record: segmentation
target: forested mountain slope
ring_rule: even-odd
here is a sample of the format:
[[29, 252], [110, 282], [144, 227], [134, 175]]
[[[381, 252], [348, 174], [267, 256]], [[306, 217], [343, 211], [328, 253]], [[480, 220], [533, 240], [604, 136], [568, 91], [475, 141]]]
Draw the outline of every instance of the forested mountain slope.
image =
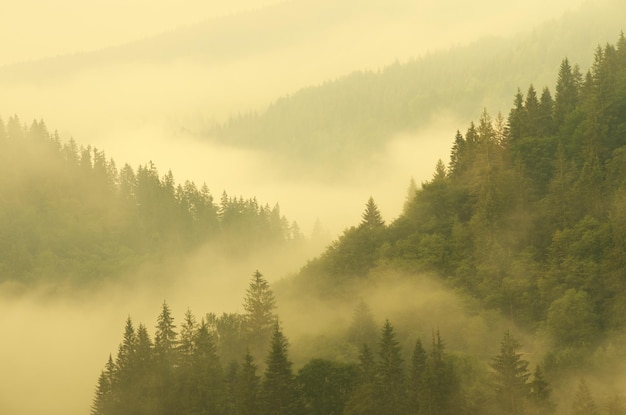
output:
[[626, 340], [624, 310], [626, 306], [626, 40], [622, 34], [616, 44], [597, 48], [592, 68], [583, 75], [566, 59], [561, 63], [554, 92], [536, 85], [515, 94], [515, 106], [504, 116], [491, 117], [487, 111], [463, 133], [457, 132], [449, 165], [439, 162], [432, 179], [410, 194], [403, 215], [385, 226], [373, 200], [369, 202], [360, 225], [347, 229], [320, 257], [309, 262], [298, 277], [303, 287], [318, 289], [321, 295], [336, 294], [352, 286], [384, 274], [386, 269], [400, 269], [412, 274], [435, 273], [451, 287], [477, 299], [486, 307], [498, 309], [518, 323], [532, 330], [547, 333], [553, 344], [552, 367], [571, 367], [589, 362], [590, 354], [610, 336], [621, 345]]
[[255, 198], [229, 197], [225, 191], [219, 201], [215, 201], [206, 184], [199, 188], [192, 182], [176, 183], [171, 171], [161, 176], [153, 162], [133, 168], [127, 164], [118, 169], [113, 159], [107, 159], [103, 151], [89, 147], [78, 148], [73, 140], [63, 143], [56, 133], [49, 133], [43, 121], [34, 121], [28, 128], [15, 115], [5, 124], [0, 119], [0, 192], [2, 199], [0, 206], [0, 226], [2, 230], [0, 242], [0, 281], [59, 283], [63, 281], [80, 284], [119, 276], [146, 260], [184, 254], [210, 242], [215, 244], [214, 250], [225, 256], [239, 256], [262, 247], [294, 245], [303, 239], [296, 225], [288, 223], [278, 206], [261, 205]]
[[[158, 316], [155, 334], [127, 318], [117, 355], [109, 357], [97, 381], [92, 415], [130, 413], [303, 414], [582, 414], [622, 414], [626, 403], [620, 389], [624, 369], [626, 270], [626, 38], [622, 34], [616, 44], [597, 48], [591, 70], [584, 75], [566, 59], [561, 62], [553, 95], [548, 88], [519, 90], [509, 114], [492, 118], [487, 111], [463, 133], [457, 132], [448, 167], [439, 161], [432, 179], [411, 191], [403, 214], [387, 226], [372, 197], [368, 200], [360, 225], [348, 229], [322, 256], [309, 262], [295, 278], [281, 282], [282, 301], [291, 294], [313, 313], [311, 297], [332, 310], [334, 326], [330, 332], [308, 340], [314, 347], [303, 353], [290, 346], [272, 289], [259, 271], [254, 273], [243, 301], [244, 313], [206, 314], [198, 320], [189, 310], [178, 326], [166, 302]], [[448, 350], [446, 335], [433, 326], [430, 336], [415, 328], [423, 316], [412, 311], [417, 298], [409, 298], [402, 314], [404, 334], [387, 319], [380, 327], [363, 299], [357, 304], [349, 327], [340, 324], [344, 303], [353, 304], [365, 285], [389, 295], [400, 274], [414, 280], [426, 280], [433, 274], [475, 309], [470, 326], [463, 329], [465, 349]], [[481, 311], [497, 309], [517, 332], [531, 332], [527, 338], [543, 344], [537, 354], [528, 353], [512, 330], [504, 330], [498, 349], [490, 345], [494, 317], [485, 318]], [[452, 319], [464, 318], [455, 307], [438, 310]], [[303, 360], [296, 366], [289, 357], [295, 350]], [[386, 299], [398, 303], [406, 297], [398, 296]], [[467, 347], [471, 340], [480, 352]], [[589, 387], [585, 375], [595, 381]]]
[[523, 33], [511, 38], [492, 37], [442, 51], [436, 51], [405, 63], [395, 63], [376, 72], [359, 71], [317, 86], [305, 88], [276, 101], [265, 111], [237, 116], [207, 133], [215, 139], [234, 145], [270, 150], [298, 164], [321, 165], [333, 178], [352, 163], [368, 164], [396, 134], [416, 132], [438, 117], [450, 117], [456, 120], [469, 120], [478, 115], [477, 108], [484, 106], [498, 109], [510, 106], [510, 86], [535, 82], [540, 85], [553, 85], [552, 72], [564, 55], [586, 68], [591, 64], [587, 51], [599, 43], [597, 39], [611, 40], [621, 27], [620, 16], [626, 13], [623, 2], [594, 4], [545, 24], [528, 33]]

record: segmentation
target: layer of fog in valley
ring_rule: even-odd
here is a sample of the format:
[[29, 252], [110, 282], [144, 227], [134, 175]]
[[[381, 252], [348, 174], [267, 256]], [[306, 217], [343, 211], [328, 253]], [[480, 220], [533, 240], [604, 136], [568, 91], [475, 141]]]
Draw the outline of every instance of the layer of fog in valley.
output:
[[[122, 167], [126, 162], [134, 167], [153, 161], [162, 175], [171, 169], [178, 184], [190, 179], [199, 186], [206, 183], [216, 201], [225, 190], [231, 196], [256, 197], [261, 204], [279, 204], [281, 213], [298, 224], [308, 239], [319, 220], [330, 244], [346, 228], [358, 224], [369, 196], [374, 198], [387, 224], [401, 215], [411, 178], [418, 184], [430, 180], [439, 158], [447, 163], [456, 130], [463, 131], [487, 104], [492, 114], [508, 111], [516, 87], [526, 88], [528, 80], [520, 74], [520, 85], [506, 85], [507, 96], [486, 93], [471, 115], [459, 115], [440, 107], [419, 129], [394, 132], [362, 162], [348, 165], [338, 174], [322, 175], [303, 160], [279, 158], [271, 148], [261, 149], [221, 142], [206, 131], [242, 114], [261, 114], [278, 98], [295, 95], [302, 88], [323, 85], [355, 71], [378, 71], [396, 62], [402, 63], [453, 47], [461, 47], [488, 36], [526, 36], [537, 26], [601, 2], [565, 1], [481, 2], [378, 0], [361, 2], [240, 0], [226, 4], [190, 0], [166, 4], [140, 1], [130, 5], [123, 1], [86, 3], [64, 0], [49, 5], [29, 0], [0, 6], [0, 15], [11, 16], [0, 27], [0, 38], [11, 39], [0, 60], [0, 115], [4, 121], [14, 113], [26, 124], [42, 119], [51, 131], [58, 130], [61, 140], [75, 139], [78, 145], [96, 147]], [[369, 303], [380, 326], [386, 317], [401, 327], [404, 350], [420, 335], [427, 344], [434, 330], [440, 330], [451, 350], [473, 353], [486, 361], [496, 353], [502, 333], [512, 324], [496, 312], [486, 312], [427, 276], [389, 277], [393, 284], [364, 287], [350, 304], [290, 296], [286, 279], [324, 249], [323, 245], [304, 254], [258, 251], [236, 261], [224, 260], [209, 243], [176, 258], [146, 263], [111, 282], [101, 282], [96, 290], [44, 283], [17, 289], [10, 283], [0, 284], [0, 413], [23, 415], [41, 413], [73, 415], [88, 413], [96, 381], [110, 353], [115, 356], [127, 316], [145, 324], [152, 336], [162, 301], [169, 303], [178, 324], [188, 308], [199, 317], [206, 313], [239, 312], [250, 276], [257, 268], [277, 287], [278, 313], [292, 345], [296, 368], [324, 349], [325, 341], [346, 330], [359, 297]], [[529, 361], [536, 363], [545, 347], [544, 340], [513, 326]], [[611, 25], [598, 39], [603, 44], [618, 35]], [[569, 405], [567, 391], [557, 391], [557, 398]], [[220, 41], [222, 35], [236, 43], [231, 49]], [[573, 56], [591, 55], [591, 51], [575, 49]], [[257, 44], [248, 44], [261, 32]], [[549, 59], [561, 60], [560, 51]]]

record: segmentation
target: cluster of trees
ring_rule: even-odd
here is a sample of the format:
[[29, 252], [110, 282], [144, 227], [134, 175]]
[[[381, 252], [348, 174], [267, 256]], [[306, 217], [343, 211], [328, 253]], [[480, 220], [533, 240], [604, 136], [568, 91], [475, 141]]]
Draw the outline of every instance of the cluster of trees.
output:
[[547, 371], [584, 366], [607, 336], [624, 332], [626, 322], [623, 311], [626, 306], [626, 215], [626, 40], [622, 34], [616, 44], [597, 48], [591, 69], [584, 75], [565, 58], [560, 66], [554, 97], [547, 87], [539, 95], [532, 84], [525, 95], [518, 91], [508, 118], [499, 114], [494, 120], [485, 109], [477, 124], [471, 123], [464, 135], [457, 131], [448, 167], [439, 161], [432, 179], [419, 188], [412, 186], [403, 214], [391, 224], [369, 219], [376, 207], [370, 199], [361, 225], [346, 230], [322, 255], [305, 266], [300, 275], [302, 285], [315, 278], [321, 294], [334, 290], [343, 282], [352, 282], [378, 274], [371, 271], [388, 267], [409, 271], [415, 275], [429, 271], [441, 276], [449, 285], [478, 299], [487, 307], [498, 309], [526, 328], [548, 334], [554, 346], [544, 365]]
[[90, 147], [78, 147], [74, 140], [62, 143], [57, 133], [49, 133], [43, 121], [33, 121], [29, 127], [22, 124], [17, 116], [11, 116], [6, 124], [0, 119], [0, 193], [4, 196], [0, 208], [0, 226], [3, 230], [0, 240], [0, 279], [24, 282], [46, 278], [50, 280], [66, 278], [78, 283], [117, 275], [147, 258], [187, 251], [210, 241], [218, 241], [225, 253], [239, 254], [257, 248], [302, 241], [303, 237], [296, 223], [289, 223], [276, 206], [260, 205], [255, 198], [230, 197], [224, 192], [219, 201], [215, 201], [206, 184], [198, 188], [192, 181], [176, 184], [171, 171], [162, 176], [152, 162], [134, 169], [127, 164], [118, 169], [114, 160], [108, 159], [103, 151]]
[[244, 414], [248, 415], [347, 414], [429, 415], [466, 413], [551, 414], [555, 409], [549, 385], [538, 365], [532, 377], [519, 350], [521, 346], [509, 332], [505, 333], [499, 353], [491, 362], [468, 365], [468, 357], [448, 353], [438, 331], [433, 333], [431, 349], [426, 351], [419, 337], [415, 342], [411, 357], [406, 358], [392, 325], [388, 320], [372, 337], [359, 321], [371, 319], [367, 306], [362, 303], [358, 306], [348, 342], [361, 342], [357, 360], [344, 362], [313, 358], [295, 371], [289, 357], [289, 345], [278, 321], [273, 293], [264, 277], [257, 271], [253, 276], [244, 300], [244, 314], [238, 316], [242, 325], [236, 329], [219, 324], [228, 314], [218, 318], [209, 313], [199, 323], [189, 310], [178, 328], [166, 303], [157, 319], [156, 332], [153, 341], [142, 323], [136, 330], [130, 317], [126, 321], [122, 340], [115, 359], [111, 355], [98, 379], [91, 415], [156, 414]]

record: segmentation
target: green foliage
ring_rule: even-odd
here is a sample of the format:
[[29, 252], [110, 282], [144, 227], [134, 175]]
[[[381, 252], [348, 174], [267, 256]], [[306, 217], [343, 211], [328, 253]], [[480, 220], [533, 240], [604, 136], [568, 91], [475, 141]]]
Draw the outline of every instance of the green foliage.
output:
[[471, 122], [465, 134], [455, 133], [449, 167], [438, 162], [432, 179], [424, 183], [407, 202], [399, 218], [374, 232], [366, 232], [364, 224], [347, 229], [323, 254], [306, 265], [298, 277], [303, 286], [315, 280], [315, 289], [324, 295], [349, 296], [351, 287], [388, 269], [394, 269], [417, 275], [423, 272], [439, 275], [450, 287], [468, 294], [487, 307], [499, 310], [524, 327], [533, 330], [547, 330], [554, 339], [556, 366], [586, 365], [593, 350], [607, 333], [626, 329], [626, 319], [622, 318], [626, 288], [622, 278], [626, 269], [626, 242], [624, 211], [626, 197], [625, 142], [626, 63], [624, 41], [621, 37], [617, 46], [609, 45], [597, 49], [592, 67], [585, 78], [577, 67], [564, 59], [559, 69], [555, 97], [547, 87], [539, 94], [532, 84], [524, 95], [519, 88], [506, 123], [501, 115], [493, 119], [485, 109], [476, 123]]
[[499, 406], [501, 407], [502, 413], [514, 415], [524, 413], [525, 402], [530, 393], [530, 385], [528, 381], [530, 374], [527, 368], [528, 362], [522, 359], [522, 355], [518, 352], [521, 346], [511, 335], [507, 330], [501, 343], [500, 352], [493, 360], [491, 366], [494, 371], [495, 379], [495, 388]]
[[172, 257], [212, 241], [224, 255], [239, 257], [247, 252], [273, 245], [284, 247], [300, 236], [281, 214], [279, 207], [260, 206], [254, 198], [250, 199], [224, 197], [218, 206], [205, 183], [200, 189], [192, 181], [176, 184], [172, 171], [161, 176], [153, 162], [134, 168], [126, 164], [118, 169], [114, 160], [108, 159], [102, 150], [88, 146], [79, 148], [73, 140], [63, 143], [56, 133], [49, 133], [43, 121], [33, 121], [30, 127], [23, 125], [17, 116], [9, 117], [7, 127], [0, 118], [0, 133], [6, 137], [0, 140], [0, 191], [4, 196], [0, 211], [0, 226], [5, 230], [0, 238], [0, 280], [26, 284], [42, 281], [89, 285], [105, 279], [116, 278], [136, 268], [145, 261]]
[[267, 344], [273, 333], [278, 320], [275, 311], [276, 306], [274, 294], [267, 281], [257, 269], [253, 275], [246, 293], [243, 305], [245, 313], [243, 317], [243, 329], [245, 334], [250, 352], [255, 356], [260, 356], [265, 354]]
[[358, 374], [356, 365], [352, 364], [343, 364], [331, 361], [319, 359], [312, 359], [298, 371], [297, 380], [302, 398], [302, 403], [307, 414], [314, 415], [339, 415], [343, 414], [345, 404], [348, 398], [352, 393], [355, 387]]
[[275, 324], [271, 342], [270, 350], [266, 360], [266, 368], [262, 385], [261, 405], [263, 414], [274, 415], [292, 415], [297, 414], [299, 407], [296, 382], [292, 369], [292, 364], [289, 360], [288, 355], [288, 343], [282, 332], [278, 323]]

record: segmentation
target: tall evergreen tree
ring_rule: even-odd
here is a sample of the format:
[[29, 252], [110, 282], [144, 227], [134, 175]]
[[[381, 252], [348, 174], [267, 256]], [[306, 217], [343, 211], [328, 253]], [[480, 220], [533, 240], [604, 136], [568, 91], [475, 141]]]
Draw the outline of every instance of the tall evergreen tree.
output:
[[362, 220], [360, 226], [366, 228], [371, 229], [375, 229], [384, 226], [384, 221], [376, 204], [374, 201], [373, 197], [369, 197], [365, 210], [362, 215]]
[[528, 380], [530, 374], [527, 368], [528, 362], [522, 359], [522, 355], [518, 352], [521, 346], [507, 329], [501, 343], [500, 352], [492, 361], [491, 366], [494, 371], [495, 389], [498, 404], [505, 415], [515, 415], [524, 413], [525, 401], [528, 396], [530, 387]]
[[222, 414], [225, 408], [225, 387], [223, 370], [217, 354], [215, 343], [206, 323], [203, 320], [196, 334], [195, 348], [192, 359], [192, 397], [191, 414]]
[[361, 299], [355, 308], [351, 324], [348, 330], [348, 341], [358, 347], [364, 344], [371, 346], [376, 342], [378, 334], [375, 321], [372, 313], [368, 305]]
[[551, 389], [543, 374], [541, 366], [537, 365], [533, 374], [533, 378], [529, 385], [529, 397], [534, 410], [533, 412], [538, 415], [545, 415], [553, 413], [557, 406], [551, 401]]
[[581, 379], [578, 384], [573, 403], [571, 415], [599, 415], [599, 411], [594, 399], [585, 380]]
[[404, 362], [401, 355], [401, 349], [392, 325], [386, 320], [382, 329], [378, 347], [378, 362], [376, 366], [376, 379], [377, 407], [380, 413], [391, 415], [398, 415], [407, 413], [408, 408], [406, 392], [406, 379], [404, 366]]
[[416, 341], [411, 360], [411, 369], [409, 375], [409, 387], [408, 392], [410, 413], [415, 414], [420, 413], [420, 400], [423, 393], [423, 385], [427, 362], [427, 354], [419, 337]]
[[263, 415], [296, 415], [299, 411], [299, 405], [294, 375], [292, 371], [292, 364], [288, 357], [288, 343], [277, 321], [274, 326], [274, 331], [272, 336], [270, 352], [266, 360], [266, 368], [263, 381], [261, 398], [263, 411]]
[[237, 375], [236, 392], [236, 413], [239, 415], [256, 415], [260, 413], [260, 378], [257, 374], [257, 367], [251, 354], [247, 351], [242, 365]]
[[245, 311], [244, 318], [244, 328], [247, 336], [249, 349], [252, 355], [256, 357], [265, 353], [268, 344], [277, 321], [277, 316], [275, 312], [276, 307], [274, 294], [269, 284], [262, 274], [257, 269], [254, 273], [247, 289], [243, 305]]
[[174, 370], [178, 362], [177, 351], [177, 338], [176, 327], [168, 305], [164, 300], [161, 313], [158, 315], [154, 345], [155, 369], [155, 384], [157, 400], [156, 404], [157, 414], [168, 415], [176, 415], [178, 405], [175, 384]]

